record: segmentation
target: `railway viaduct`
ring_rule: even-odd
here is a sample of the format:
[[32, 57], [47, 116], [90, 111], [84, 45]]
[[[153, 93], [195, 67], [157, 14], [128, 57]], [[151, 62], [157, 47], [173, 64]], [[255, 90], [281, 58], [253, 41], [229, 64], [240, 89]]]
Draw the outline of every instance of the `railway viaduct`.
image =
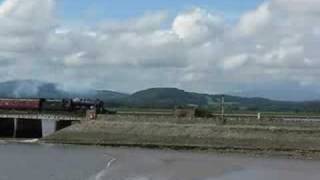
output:
[[49, 121], [55, 121], [55, 131], [58, 131], [71, 125], [75, 123], [79, 123], [83, 121], [96, 119], [96, 115], [95, 111], [88, 110], [86, 114], [81, 115], [69, 114], [61, 114], [53, 113], [55, 114], [47, 113], [14, 113], [10, 112], [6, 113], [4, 112], [0, 113], [0, 138], [41, 138], [43, 133], [42, 126], [44, 120]]

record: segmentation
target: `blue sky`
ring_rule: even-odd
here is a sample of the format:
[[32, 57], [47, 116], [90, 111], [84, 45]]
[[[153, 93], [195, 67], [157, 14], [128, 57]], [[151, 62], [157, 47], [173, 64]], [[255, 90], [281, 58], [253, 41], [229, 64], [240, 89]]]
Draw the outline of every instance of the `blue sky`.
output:
[[226, 0], [163, 0], [159, 1], [137, 0], [133, 1], [123, 0], [79, 0], [75, 1], [69, 0], [57, 0], [58, 8], [58, 15], [64, 19], [68, 21], [81, 20], [87, 20], [98, 21], [104, 19], [121, 19], [131, 17], [139, 16], [144, 14], [145, 12], [165, 10], [166, 11], [173, 15], [182, 10], [189, 9], [193, 7], [202, 7], [214, 11], [221, 13], [228, 19], [232, 19], [236, 18], [240, 15], [249, 10], [254, 9], [265, 0], [248, 0], [244, 1]]

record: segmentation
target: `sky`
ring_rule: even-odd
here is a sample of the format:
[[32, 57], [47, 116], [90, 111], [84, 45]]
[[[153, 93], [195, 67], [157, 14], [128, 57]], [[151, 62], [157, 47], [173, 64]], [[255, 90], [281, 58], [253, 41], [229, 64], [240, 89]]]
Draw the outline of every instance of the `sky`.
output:
[[241, 1], [227, 0], [168, 0], [156, 1], [138, 0], [134, 1], [114, 0], [0, 0], [0, 81], [20, 80], [29, 79], [57, 83], [61, 88], [69, 90], [90, 89], [105, 89], [131, 93], [140, 90], [153, 87], [175, 87], [190, 91], [214, 94], [221, 93], [250, 96], [261, 96], [275, 99], [294, 100], [303, 100], [320, 99], [319, 67], [320, 23], [320, 0], [245, 0]]
[[58, 0], [58, 12], [59, 16], [66, 20], [71, 21], [79, 21], [81, 18], [87, 21], [102, 21], [108, 18], [124, 19], [142, 15], [147, 12], [156, 11], [168, 11], [173, 15], [178, 12], [196, 7], [200, 7], [210, 9], [219, 12], [227, 17], [232, 20], [238, 18], [242, 13], [255, 8], [265, 0], [258, 0], [236, 1], [228, 0], [224, 1], [218, 0], [165, 0], [159, 1], [137, 0], [133, 2], [135, 3], [130, 3], [126, 0], [80, 0], [76, 2], [69, 0]]

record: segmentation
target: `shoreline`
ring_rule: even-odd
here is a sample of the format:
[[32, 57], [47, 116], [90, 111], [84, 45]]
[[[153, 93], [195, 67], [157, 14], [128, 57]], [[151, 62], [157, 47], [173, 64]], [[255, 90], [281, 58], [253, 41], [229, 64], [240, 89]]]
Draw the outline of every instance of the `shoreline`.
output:
[[263, 158], [284, 159], [303, 160], [320, 161], [320, 151], [313, 151], [315, 152], [309, 151], [302, 152], [291, 150], [293, 151], [273, 150], [246, 149], [228, 148], [229, 147], [223, 148], [224, 147], [218, 148], [198, 147], [194, 146], [194, 147], [187, 146], [183, 147], [184, 146], [162, 145], [156, 145], [152, 144], [148, 145], [144, 144], [122, 144], [96, 145], [88, 143], [77, 143], [73, 142], [67, 143], [56, 142], [44, 141], [40, 139], [35, 140], [33, 139], [26, 139], [22, 140], [14, 139], [0, 139], [0, 142], [5, 142], [0, 144], [11, 144], [34, 145], [63, 145], [92, 147], [107, 148], [118, 148], [125, 149], [132, 148], [137, 149], [154, 150], [165, 151], [167, 150], [177, 152], [184, 152], [205, 154], [226, 155], [232, 155], [248, 157], [253, 158]]
[[70, 145], [98, 147], [115, 148], [138, 148], [152, 150], [170, 150], [179, 152], [204, 153], [208, 153], [228, 155], [241, 155], [250, 157], [267, 158], [283, 158], [287, 159], [306, 160], [313, 160], [317, 161], [320, 160], [320, 151], [298, 151], [292, 150], [288, 151], [280, 150], [266, 150], [252, 149], [230, 148], [222, 148], [224, 147], [219, 148], [201, 147], [193, 146], [195, 147], [186, 146], [160, 145], [156, 145], [152, 144], [148, 145], [138, 144], [102, 144], [96, 145], [88, 143], [80, 143], [72, 142], [66, 143], [45, 141], [41, 142], [35, 144], [43, 144], [66, 145]]

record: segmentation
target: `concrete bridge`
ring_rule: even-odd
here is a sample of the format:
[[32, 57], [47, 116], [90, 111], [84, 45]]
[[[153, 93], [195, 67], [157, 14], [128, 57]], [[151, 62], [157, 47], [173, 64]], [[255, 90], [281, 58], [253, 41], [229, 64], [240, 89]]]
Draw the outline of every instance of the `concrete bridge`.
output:
[[71, 125], [75, 123], [79, 123], [86, 120], [95, 119], [96, 115], [95, 112], [89, 110], [86, 114], [82, 115], [68, 114], [44, 113], [15, 113], [11, 112], [5, 113], [0, 113], [0, 138], [41, 138], [43, 133], [42, 128], [43, 121], [55, 121], [55, 131], [58, 131]]

